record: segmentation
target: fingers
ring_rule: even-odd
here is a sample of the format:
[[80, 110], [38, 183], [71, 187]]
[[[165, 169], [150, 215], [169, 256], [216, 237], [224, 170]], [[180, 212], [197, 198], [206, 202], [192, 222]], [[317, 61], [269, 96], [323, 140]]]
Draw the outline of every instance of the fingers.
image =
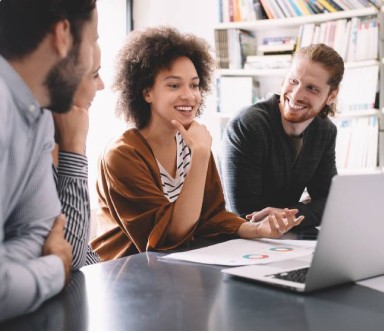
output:
[[181, 133], [183, 137], [184, 137], [184, 136], [187, 132], [183, 125], [179, 122], [176, 120], [171, 120], [172, 125]]
[[262, 220], [269, 215], [270, 211], [269, 212], [269, 207], [268, 207], [258, 211], [256, 211], [250, 214], [246, 215], [246, 219], [250, 220], [252, 222], [257, 222]]
[[64, 215], [62, 214], [60, 214], [55, 220], [55, 221], [52, 227], [51, 232], [63, 234], [64, 236], [64, 228], [66, 223], [66, 219]]
[[298, 225], [304, 220], [304, 216], [302, 215], [296, 218], [296, 214], [298, 213], [298, 209], [287, 209], [287, 208], [283, 211], [285, 211], [285, 213], [287, 221], [287, 231], [291, 229], [293, 227]]
[[286, 223], [284, 218], [280, 216], [276, 215], [275, 215], [278, 226], [278, 229], [281, 234], [283, 234], [287, 231], [289, 222], [287, 223]]
[[270, 226], [272, 231], [276, 229], [279, 234], [282, 235], [287, 232], [293, 227], [298, 225], [304, 220], [304, 216], [299, 216], [297, 219], [295, 214], [299, 213], [297, 209], [284, 209], [284, 214], [273, 214], [274, 226], [274, 227]]
[[[268, 220], [271, 232], [271, 237], [274, 238], [278, 238], [282, 236], [283, 234], [284, 233], [280, 231], [279, 222], [278, 224], [277, 218], [275, 214], [273, 214], [268, 216]], [[282, 218], [280, 217], [279, 217], [280, 219]]]
[[70, 277], [71, 268], [72, 262], [72, 246], [65, 240], [64, 233], [64, 229], [66, 221], [65, 215], [61, 214], [56, 218], [51, 230], [46, 240], [43, 247], [43, 255], [55, 255], [59, 257], [63, 263], [65, 274], [65, 281], [68, 282]]

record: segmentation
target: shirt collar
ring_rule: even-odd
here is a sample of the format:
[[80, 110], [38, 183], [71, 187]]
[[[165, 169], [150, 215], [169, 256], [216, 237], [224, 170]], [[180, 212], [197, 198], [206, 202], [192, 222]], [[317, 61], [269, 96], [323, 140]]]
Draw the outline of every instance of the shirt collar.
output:
[[42, 111], [41, 107], [32, 93], [23, 80], [20, 76], [5, 58], [0, 55], [0, 76], [6, 83], [14, 101], [19, 111], [29, 124], [34, 123], [40, 116], [43, 111]]

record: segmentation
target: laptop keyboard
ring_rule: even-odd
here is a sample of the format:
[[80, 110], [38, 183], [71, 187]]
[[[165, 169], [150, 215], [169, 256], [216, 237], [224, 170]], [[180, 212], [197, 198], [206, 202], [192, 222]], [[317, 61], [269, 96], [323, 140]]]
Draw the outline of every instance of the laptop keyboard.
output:
[[300, 283], [304, 283], [306, 279], [307, 274], [309, 267], [305, 267], [307, 268], [303, 268], [281, 273], [271, 275], [271, 277], [274, 277], [279, 279], [291, 281]]

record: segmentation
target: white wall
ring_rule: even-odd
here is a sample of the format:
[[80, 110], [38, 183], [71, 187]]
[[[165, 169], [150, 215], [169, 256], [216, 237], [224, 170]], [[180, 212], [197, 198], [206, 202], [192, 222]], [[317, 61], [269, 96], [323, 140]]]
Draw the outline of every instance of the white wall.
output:
[[133, 7], [134, 28], [139, 29], [143, 27], [164, 24], [173, 26], [184, 32], [190, 32], [204, 38], [214, 46], [214, 27], [218, 22], [218, 0], [134, 0]]
[[112, 82], [114, 71], [114, 60], [118, 51], [119, 50], [126, 35], [126, 0], [98, 0], [97, 4], [99, 16], [99, 23], [98, 27], [99, 35], [99, 43], [101, 50], [101, 67], [100, 74], [105, 84], [105, 89], [97, 93], [94, 101], [90, 109], [90, 126], [87, 141], [87, 153], [89, 165], [89, 185], [91, 200], [91, 208], [97, 207], [97, 198], [95, 188], [97, 173], [97, 162], [101, 153], [111, 138], [123, 132], [125, 126], [122, 121], [117, 120], [114, 114], [115, 102], [115, 96], [111, 91], [110, 87]]

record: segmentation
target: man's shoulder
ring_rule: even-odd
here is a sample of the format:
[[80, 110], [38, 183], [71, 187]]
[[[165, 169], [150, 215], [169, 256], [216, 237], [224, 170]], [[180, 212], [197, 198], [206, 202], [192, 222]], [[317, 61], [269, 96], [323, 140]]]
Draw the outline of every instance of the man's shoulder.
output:
[[313, 128], [320, 131], [333, 132], [337, 131], [337, 127], [334, 123], [329, 117], [321, 118], [320, 117], [316, 117], [314, 120], [313, 124], [314, 124]]
[[270, 98], [265, 100], [260, 101], [243, 109], [229, 121], [229, 126], [232, 127], [255, 128], [265, 128], [265, 126], [269, 127], [271, 123], [275, 122], [276, 117], [276, 113], [279, 113], [278, 108], [278, 104]]

